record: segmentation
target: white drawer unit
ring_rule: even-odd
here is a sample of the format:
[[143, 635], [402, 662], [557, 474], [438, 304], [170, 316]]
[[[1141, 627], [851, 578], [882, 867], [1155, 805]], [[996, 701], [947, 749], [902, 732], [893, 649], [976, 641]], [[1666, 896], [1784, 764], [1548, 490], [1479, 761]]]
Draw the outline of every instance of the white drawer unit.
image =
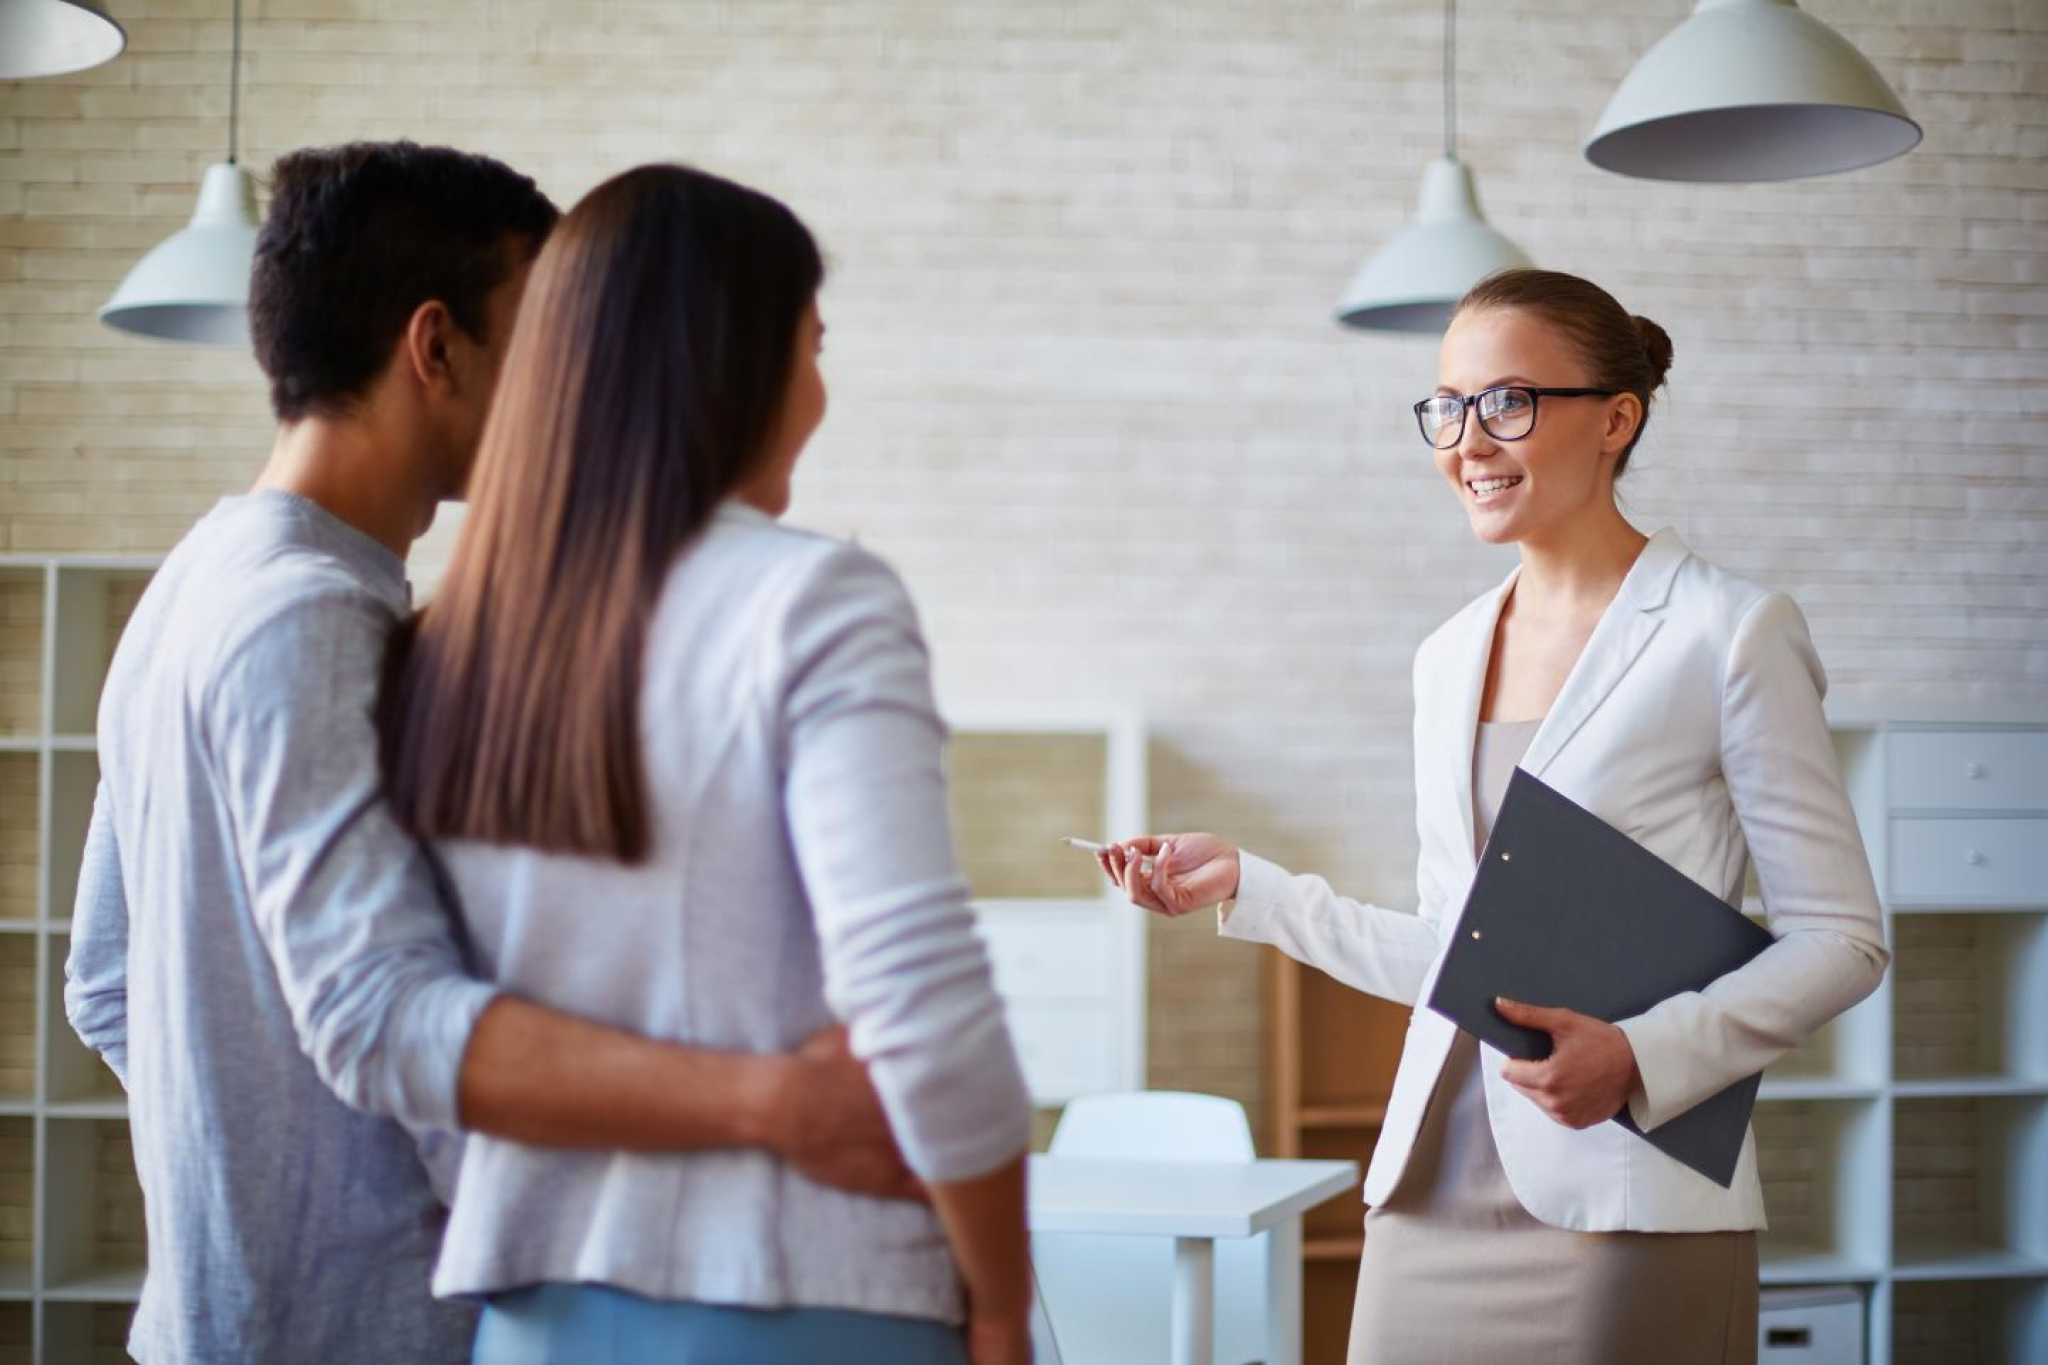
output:
[[1825, 1075], [1776, 1081], [1778, 1098], [1759, 1106], [1758, 1139], [1771, 1227], [1760, 1243], [1767, 1286], [1861, 1285], [1867, 1294], [1867, 1313], [1843, 1297], [1764, 1301], [1759, 1362], [1840, 1360], [2038, 1365], [2048, 1361], [2048, 707], [1902, 701], [1828, 708], [1838, 754], [1886, 911], [1892, 966], [1874, 994], [1831, 1027], [1837, 1047], [1821, 1054]]
[[1008, 1020], [1027, 1085], [1035, 1101], [1041, 1105], [1061, 1103], [1079, 1096], [1124, 1088], [1119, 1084], [1114, 1021], [1108, 1004], [1032, 1001], [1006, 1001]]
[[1864, 1293], [1855, 1286], [1763, 1290], [1760, 1300], [1758, 1365], [1863, 1365], [1864, 1351]]
[[1008, 1001], [1103, 1001], [1110, 993], [1113, 959], [1120, 946], [1112, 941], [1110, 918], [1119, 908], [1092, 903], [1075, 907], [1054, 903], [1036, 909], [1014, 905], [977, 905], [978, 927], [989, 950], [997, 989]]
[[1969, 810], [2048, 811], [2048, 732], [2001, 729], [1901, 730], [1887, 736], [1889, 777], [1893, 809], [1932, 808]]
[[1958, 907], [2048, 904], [2048, 818], [1895, 818], [1891, 823], [1890, 892], [1900, 902], [1940, 902]]

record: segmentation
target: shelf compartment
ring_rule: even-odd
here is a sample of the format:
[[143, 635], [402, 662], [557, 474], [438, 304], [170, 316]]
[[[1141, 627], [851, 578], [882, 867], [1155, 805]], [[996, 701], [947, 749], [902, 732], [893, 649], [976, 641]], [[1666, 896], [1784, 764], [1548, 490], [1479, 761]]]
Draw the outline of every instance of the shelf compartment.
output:
[[1363, 1173], [1369, 1164], [1378, 1133], [1376, 1128], [1322, 1129], [1306, 1131], [1301, 1136], [1301, 1158], [1312, 1160], [1348, 1160], [1358, 1164], [1360, 1179], [1343, 1192], [1308, 1211], [1303, 1220], [1304, 1241], [1356, 1240], [1362, 1236], [1362, 1226], [1366, 1210], [1362, 1200]]
[[1765, 1087], [1804, 1090], [1804, 1097], [1823, 1097], [1831, 1093], [1877, 1092], [1883, 1085], [1887, 1026], [1885, 998], [1876, 993], [1816, 1031], [1808, 1040], [1765, 1071]]
[[2048, 978], [2048, 913], [1996, 912], [1931, 916], [1900, 915], [1894, 920], [1892, 984], [1895, 1012], [1893, 1067], [1896, 1080], [1910, 1083], [1952, 1081], [1967, 1091], [2001, 1081], [2048, 1085], [2048, 994], [2037, 984]]
[[1358, 1268], [1355, 1257], [1305, 1260], [1303, 1267], [1303, 1337], [1301, 1361], [1344, 1361], [1348, 1345]]
[[28, 1292], [32, 1275], [35, 1205], [35, 1161], [33, 1119], [25, 1117], [0, 1118], [0, 1292]]
[[57, 569], [58, 618], [64, 625], [58, 633], [53, 664], [52, 730], [59, 735], [88, 736], [94, 734], [101, 694], [114, 650], [133, 610], [152, 574], [148, 569], [105, 568], [64, 565]]
[[[1786, 1098], [1845, 1097], [1880, 1091], [1885, 1079], [1887, 1008], [1882, 992], [1869, 997], [1819, 1029], [1806, 1040], [1767, 1069], [1764, 1079], [1765, 1091], [1783, 1091]], [[1742, 911], [1759, 925], [1767, 925], [1767, 917], [1752, 864], [1745, 887]]]
[[[104, 1106], [104, 1111], [90, 1117], [116, 1117], [125, 1105], [125, 1093], [116, 1076], [99, 1055], [81, 1041], [67, 1019], [64, 1004], [65, 965], [70, 949], [70, 937], [55, 933], [50, 936], [43, 1001], [48, 1050], [47, 1103], [52, 1106]], [[5, 947], [5, 937], [0, 935], [0, 949]]]
[[45, 1219], [43, 1269], [45, 1295], [103, 1302], [133, 1299], [139, 1291], [146, 1254], [142, 1193], [136, 1175], [127, 1125], [119, 1120], [50, 1118], [45, 1146], [47, 1197], [53, 1215]]
[[1301, 1061], [1299, 1105], [1303, 1115], [1353, 1112], [1362, 1115], [1376, 1110], [1383, 1114], [1405, 1039], [1411, 1012], [1407, 1007], [1366, 995], [1306, 966], [1299, 971], [1299, 1012], [1302, 1038], [1316, 1040], [1317, 1046], [1304, 1047]]
[[37, 941], [31, 933], [0, 933], [0, 1101], [31, 1103], [35, 1095], [37, 978]]
[[[29, 1365], [33, 1358], [33, 1309], [31, 1303], [7, 1301], [0, 1303], [0, 1365]], [[91, 1365], [101, 1365], [87, 1357]], [[52, 1359], [66, 1359], [52, 1355]]]
[[79, 1365], [128, 1365], [126, 1341], [134, 1310], [130, 1303], [54, 1302], [44, 1307], [45, 1358], [51, 1361], [75, 1362]]
[[40, 840], [39, 757], [32, 752], [0, 752], [0, 921], [34, 921], [38, 912], [38, 875]]
[[1758, 1239], [1761, 1276], [1775, 1284], [1807, 1279], [1815, 1271], [1825, 1271], [1821, 1278], [1868, 1278], [1883, 1264], [1887, 1230], [1883, 1210], [1875, 1207], [1864, 1192], [1883, 1183], [1885, 1130], [1880, 1103], [1870, 1100], [1771, 1100], [1760, 1101], [1753, 1117], [1759, 1172], [1771, 1227]]
[[1107, 831], [1110, 736], [1102, 732], [1048, 732], [956, 731], [948, 748], [948, 771], [952, 821], [965, 875], [975, 898], [1100, 898], [1108, 885], [1092, 857], [1058, 843], [1065, 836], [1095, 839], [1141, 835], [1143, 830]]
[[41, 568], [0, 567], [0, 737], [32, 737], [42, 734], [42, 665], [44, 650], [45, 578]]
[[1972, 1280], [1903, 1282], [1894, 1287], [1892, 1311], [1892, 1359], [1895, 1365], [1945, 1365], [1966, 1361], [1976, 1365], [2032, 1365], [2048, 1358], [2048, 1279], [2011, 1281]]
[[68, 920], [73, 913], [81, 864], [99, 778], [97, 756], [90, 751], [61, 751], [50, 754], [51, 772], [50, 826], [47, 832], [45, 855], [48, 873], [49, 901], [45, 912], [53, 920]]
[[2048, 1098], [2032, 1097], [1900, 1098], [1896, 1102], [1893, 1174], [1894, 1258], [1900, 1276], [1910, 1278], [1961, 1278], [1988, 1275], [2048, 1274]]

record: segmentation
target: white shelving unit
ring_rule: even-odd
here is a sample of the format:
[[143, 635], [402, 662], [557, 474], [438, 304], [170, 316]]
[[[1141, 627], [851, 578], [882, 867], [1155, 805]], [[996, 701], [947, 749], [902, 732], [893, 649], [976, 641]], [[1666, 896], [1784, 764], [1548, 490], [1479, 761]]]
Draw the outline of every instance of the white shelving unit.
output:
[[1767, 1285], [1849, 1283], [1868, 1289], [1871, 1362], [2048, 1362], [2048, 712], [1831, 707], [1830, 722], [1886, 910], [1894, 966], [1877, 992], [1767, 1074], [1755, 1123], [1771, 1229], [1762, 1240], [1762, 1278]]
[[[118, 1365], [146, 1259], [141, 1198], [128, 1139], [125, 1097], [112, 1074], [75, 1036], [63, 1014], [63, 985], [78, 867], [98, 777], [94, 738], [100, 693], [115, 643], [158, 560], [138, 558], [0, 555], [0, 1365]], [[979, 916], [1037, 1103], [1054, 1107], [1079, 1094], [1143, 1086], [1145, 1070], [1145, 926], [1143, 914], [1104, 891], [1092, 861], [1053, 842], [1066, 833], [1105, 839], [1145, 829], [1145, 752], [1142, 726], [1132, 717], [980, 716], [954, 722], [955, 818]]]
[[1108, 890], [1092, 859], [1057, 842], [1066, 834], [1104, 841], [1146, 829], [1146, 760], [1143, 726], [1134, 718], [982, 715], [950, 718], [949, 772], [957, 842], [1034, 1103], [1051, 1109], [1083, 1094], [1142, 1088], [1145, 1082], [1146, 963], [1144, 914]]
[[141, 1198], [128, 1139], [125, 1098], [113, 1076], [78, 1040], [63, 1015], [63, 973], [78, 868], [98, 774], [93, 742], [100, 691], [114, 644], [157, 563], [153, 558], [0, 555], [0, 1365], [31, 1361], [54, 1365], [119, 1361], [145, 1261]]

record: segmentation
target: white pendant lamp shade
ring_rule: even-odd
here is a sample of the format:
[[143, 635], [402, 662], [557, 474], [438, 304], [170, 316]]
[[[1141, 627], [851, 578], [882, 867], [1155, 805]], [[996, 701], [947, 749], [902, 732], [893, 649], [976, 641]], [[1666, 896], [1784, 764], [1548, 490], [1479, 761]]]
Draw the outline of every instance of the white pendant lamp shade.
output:
[[1917, 145], [1923, 134], [1880, 73], [1846, 39], [1787, 0], [1701, 0], [1694, 14], [1647, 53], [1619, 86], [1583, 150], [1588, 160], [1604, 169], [1639, 178], [1700, 182], [1774, 181], [1847, 171], [1897, 157]]
[[220, 346], [249, 346], [247, 308], [249, 280], [258, 225], [254, 182], [246, 170], [230, 161], [208, 167], [191, 223], [153, 249], [131, 271], [98, 317], [109, 326], [147, 337]]
[[124, 50], [127, 36], [119, 24], [94, 5], [78, 0], [0, 0], [0, 78], [8, 80], [69, 74], [95, 67], [113, 59]]
[[1499, 270], [1533, 263], [1514, 243], [1488, 225], [1480, 214], [1471, 170], [1449, 155], [1433, 159], [1426, 168], [1416, 222], [1367, 261], [1346, 290], [1335, 315], [1340, 322], [1363, 329], [1438, 334], [1447, 326], [1453, 306], [1477, 281]]
[[157, 246], [134, 267], [98, 315], [104, 324], [125, 332], [163, 340], [226, 347], [249, 347], [248, 292], [258, 226], [254, 179], [238, 164], [239, 68], [241, 45], [241, 2], [233, 0], [227, 158], [206, 170], [193, 216], [187, 226]]

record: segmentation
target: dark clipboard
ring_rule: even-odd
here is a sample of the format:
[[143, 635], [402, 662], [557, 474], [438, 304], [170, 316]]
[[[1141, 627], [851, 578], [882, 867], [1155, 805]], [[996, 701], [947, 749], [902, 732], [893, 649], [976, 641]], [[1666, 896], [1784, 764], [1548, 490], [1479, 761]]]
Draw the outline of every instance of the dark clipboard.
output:
[[[1513, 773], [1428, 1006], [1511, 1058], [1539, 1059], [1550, 1052], [1549, 1035], [1508, 1023], [1492, 1005], [1496, 997], [1567, 1008], [1611, 1022], [1637, 1015], [1675, 994], [1698, 990], [1754, 958], [1775, 940], [1766, 929], [1526, 771]], [[1645, 1134], [1625, 1108], [1614, 1120], [1725, 1189], [1731, 1185], [1762, 1078], [1751, 1075]]]

